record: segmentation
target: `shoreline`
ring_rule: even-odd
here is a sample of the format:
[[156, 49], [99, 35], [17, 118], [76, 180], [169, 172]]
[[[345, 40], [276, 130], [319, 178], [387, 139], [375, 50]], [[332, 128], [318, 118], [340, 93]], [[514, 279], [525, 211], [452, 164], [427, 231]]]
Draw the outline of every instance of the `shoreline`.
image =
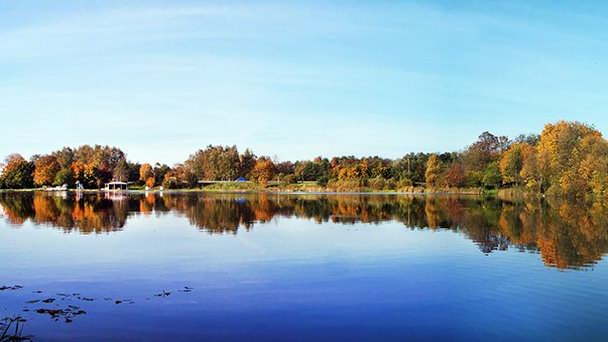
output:
[[175, 189], [128, 190], [110, 191], [100, 189], [92, 189], [78, 190], [74, 189], [60, 190], [26, 189], [0, 189], [0, 193], [25, 193], [36, 192], [52, 194], [71, 193], [96, 194], [102, 193], [115, 194], [142, 194], [157, 193], [164, 194], [197, 193], [256, 194], [302, 195], [397, 195], [448, 195], [471, 196], [496, 196], [497, 192], [492, 192], [452, 191], [383, 191], [379, 190], [361, 191], [333, 191], [329, 190], [323, 191], [314, 190], [309, 191], [303, 190], [281, 190], [259, 189]]

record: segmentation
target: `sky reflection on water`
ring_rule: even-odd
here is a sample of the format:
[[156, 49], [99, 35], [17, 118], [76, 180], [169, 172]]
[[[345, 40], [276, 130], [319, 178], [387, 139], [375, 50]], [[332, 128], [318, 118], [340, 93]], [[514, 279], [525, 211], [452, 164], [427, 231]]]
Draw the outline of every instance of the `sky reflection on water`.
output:
[[[608, 249], [606, 210], [600, 206], [551, 202], [513, 202], [452, 197], [416, 197], [381, 195], [270, 195], [196, 194], [134, 195], [118, 199], [95, 195], [57, 197], [41, 193], [0, 194], [3, 219], [0, 224], [1, 285], [23, 285], [23, 289], [0, 291], [0, 307], [7, 316], [20, 314], [27, 319], [23, 332], [44, 340], [83, 339], [177, 339], [194, 340], [204, 337], [219, 339], [255, 338], [260, 339], [362, 339], [446, 338], [473, 339], [603, 338], [608, 332], [604, 311], [608, 304], [607, 275], [602, 257]], [[35, 311], [42, 308], [67, 309], [70, 304], [87, 312], [68, 323]], [[54, 298], [54, 303], [26, 302]]]

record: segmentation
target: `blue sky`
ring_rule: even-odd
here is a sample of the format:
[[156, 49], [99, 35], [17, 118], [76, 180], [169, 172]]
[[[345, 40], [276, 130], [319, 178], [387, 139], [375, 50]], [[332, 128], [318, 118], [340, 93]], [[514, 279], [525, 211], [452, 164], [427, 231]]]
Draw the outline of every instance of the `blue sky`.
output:
[[506, 135], [540, 131], [545, 123], [561, 119], [578, 120], [592, 124], [605, 133], [608, 128], [608, 43], [607, 6], [599, 2], [544, 2], [368, 1], [304, 2], [162, 1], [4, 1], [0, 2], [0, 157], [16, 151], [26, 156], [84, 143], [118, 145], [135, 161], [175, 163], [183, 160], [196, 150], [210, 144], [237, 144], [241, 150], [249, 146], [259, 155], [275, 155], [281, 160], [309, 159], [319, 155], [377, 155], [396, 158], [410, 151], [454, 151], [474, 141], [483, 130]]

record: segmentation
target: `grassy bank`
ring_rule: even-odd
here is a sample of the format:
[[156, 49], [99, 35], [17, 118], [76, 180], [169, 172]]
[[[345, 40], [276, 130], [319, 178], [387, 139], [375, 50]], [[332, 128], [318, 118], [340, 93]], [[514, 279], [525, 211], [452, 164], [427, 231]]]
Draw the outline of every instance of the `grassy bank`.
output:
[[295, 193], [303, 192], [306, 193], [392, 193], [415, 194], [455, 194], [478, 195], [484, 194], [483, 188], [430, 188], [410, 186], [400, 187], [378, 187], [362, 186], [357, 184], [339, 183], [330, 183], [326, 186], [319, 185], [315, 182], [307, 182], [291, 184], [284, 183], [272, 184], [265, 186], [256, 183], [248, 182], [234, 182], [209, 185], [200, 189], [201, 191], [216, 192], [272, 192]]
[[[384, 193], [407, 194], [445, 194], [480, 195], [487, 194], [482, 188], [435, 188], [413, 187], [407, 187], [396, 189], [375, 189], [368, 187], [355, 187], [351, 188], [339, 187], [323, 187], [318, 185], [304, 184], [295, 184], [263, 186], [255, 183], [224, 183], [222, 184], [214, 184], [200, 188], [178, 189], [167, 189], [153, 188], [147, 191], [142, 188], [130, 188], [128, 192], [136, 193], [151, 192], [159, 192], [161, 191], [174, 193], [187, 192], [233, 192], [237, 193], [248, 192], [289, 193]], [[21, 192], [45, 191], [42, 189], [1, 189], [0, 193]], [[96, 193], [101, 192], [104, 190], [92, 189], [80, 190], [84, 193]], [[77, 189], [69, 189], [64, 191], [75, 192]], [[62, 191], [47, 191], [50, 193], [57, 193]]]

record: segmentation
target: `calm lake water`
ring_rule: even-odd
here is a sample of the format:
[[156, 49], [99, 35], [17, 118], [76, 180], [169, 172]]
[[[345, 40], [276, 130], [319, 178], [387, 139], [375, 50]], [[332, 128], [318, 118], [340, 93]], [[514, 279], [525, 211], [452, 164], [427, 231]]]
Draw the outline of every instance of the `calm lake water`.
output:
[[554, 201], [514, 202], [468, 197], [413, 197], [401, 195], [325, 195], [147, 194], [123, 196], [29, 193], [20, 194], [0, 193], [0, 314], [4, 317], [23, 317], [19, 330], [37, 340], [368, 340], [442, 339], [459, 340], [608, 340], [608, 264], [602, 258], [608, 250], [608, 209], [602, 206]]

